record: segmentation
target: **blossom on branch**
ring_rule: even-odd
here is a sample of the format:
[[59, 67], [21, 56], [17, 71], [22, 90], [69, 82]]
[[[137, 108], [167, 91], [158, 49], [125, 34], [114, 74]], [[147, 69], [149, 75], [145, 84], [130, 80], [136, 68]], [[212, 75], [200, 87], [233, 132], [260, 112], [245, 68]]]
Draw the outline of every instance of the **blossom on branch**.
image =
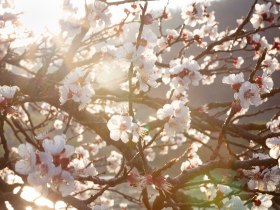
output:
[[94, 88], [93, 90], [92, 85], [95, 76], [93, 72], [88, 73], [79, 68], [77, 68], [72, 72], [67, 75], [63, 82], [63, 85], [59, 87], [60, 96], [60, 100], [61, 104], [65, 104], [68, 100], [72, 100], [80, 104], [79, 107], [81, 109], [85, 108], [91, 101], [91, 97], [95, 94]]
[[277, 7], [276, 5], [272, 5], [272, 4], [273, 3], [269, 2], [265, 4], [256, 4], [255, 7], [255, 12], [250, 20], [254, 28], [256, 29], [260, 27], [262, 28], [264, 27], [264, 23], [267, 22], [271, 23], [275, 20], [277, 13], [278, 15]]
[[157, 117], [161, 120], [166, 120], [166, 122], [164, 126], [166, 134], [169, 136], [173, 136], [177, 133], [183, 132], [189, 128], [190, 120], [190, 113], [189, 109], [182, 101], [176, 100], [169, 104], [165, 104], [162, 108], [157, 111]]
[[269, 138], [266, 140], [266, 144], [270, 149], [269, 154], [272, 158], [277, 159], [279, 158], [280, 154], [280, 138], [276, 137], [272, 137], [274, 138]]
[[247, 108], [251, 105], [257, 106], [261, 104], [262, 102], [260, 95], [260, 91], [257, 85], [255, 84], [249, 83], [251, 82], [245, 81], [241, 86], [238, 93], [235, 94], [235, 98], [240, 100], [240, 105], [241, 103], [242, 108], [246, 109]]
[[26, 175], [33, 171], [36, 161], [36, 155], [32, 145], [28, 143], [24, 144], [21, 144], [18, 148], [18, 154], [20, 158], [20, 160], [16, 162], [15, 166], [15, 170], [19, 173], [25, 175]]
[[133, 142], [138, 142], [138, 137], [137, 130], [138, 126], [134, 123], [132, 121], [132, 117], [128, 116], [118, 115], [113, 115], [110, 119], [107, 124], [107, 126], [110, 131], [110, 136], [112, 140], [116, 141], [120, 140], [124, 142], [125, 143], [127, 143], [129, 140], [131, 138]]

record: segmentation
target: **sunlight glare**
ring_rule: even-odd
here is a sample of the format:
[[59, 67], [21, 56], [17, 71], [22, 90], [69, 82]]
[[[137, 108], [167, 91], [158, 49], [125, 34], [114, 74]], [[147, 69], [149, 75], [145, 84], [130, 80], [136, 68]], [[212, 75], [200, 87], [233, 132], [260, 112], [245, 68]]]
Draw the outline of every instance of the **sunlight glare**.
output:
[[20, 20], [26, 28], [30, 30], [36, 35], [37, 35], [41, 34], [47, 30], [48, 31], [52, 33], [58, 33], [60, 30], [59, 24], [59, 20], [62, 15], [62, 0], [15, 0], [15, 6], [17, 11], [24, 13], [20, 16]]
[[22, 194], [21, 192], [21, 197], [26, 200], [31, 202], [35, 202], [36, 205], [41, 206], [48, 206], [49, 208], [53, 208], [54, 205], [53, 204], [51, 201], [41, 196], [41, 194], [37, 192], [34, 188], [26, 186], [23, 189]]
[[[47, 31], [56, 34], [60, 32], [59, 20], [67, 14], [63, 14], [63, 0], [14, 0], [15, 4], [15, 9], [20, 12], [23, 12], [20, 16], [20, 20], [26, 28], [30, 30], [36, 35], [40, 35]], [[116, 7], [110, 7], [110, 11], [112, 12], [112, 22], [115, 23], [123, 18], [125, 13], [119, 11], [123, 11], [124, 5]], [[83, 16], [84, 10], [84, 2], [77, 0], [72, 0], [71, 3], [72, 7], [77, 9], [75, 16], [79, 17]], [[161, 2], [156, 1], [154, 2], [150, 2], [151, 9], [154, 10], [162, 9], [166, 4], [168, 0], [161, 0]], [[174, 0], [170, 6], [174, 8], [179, 7], [184, 3], [190, 4], [193, 1], [178, 0]]]
[[[37, 206], [46, 206], [49, 208], [56, 209], [54, 210], [63, 209], [67, 207], [68, 206], [64, 203], [66, 202], [60, 201], [60, 200], [55, 203], [49, 200], [44, 197], [32, 187], [26, 186], [25, 186], [22, 191], [22, 192], [20, 196], [24, 199], [30, 202], [34, 202]], [[14, 192], [15, 193], [17, 193], [20, 189], [21, 188], [17, 188]], [[30, 208], [32, 209], [31, 207], [27, 207], [30, 209]]]

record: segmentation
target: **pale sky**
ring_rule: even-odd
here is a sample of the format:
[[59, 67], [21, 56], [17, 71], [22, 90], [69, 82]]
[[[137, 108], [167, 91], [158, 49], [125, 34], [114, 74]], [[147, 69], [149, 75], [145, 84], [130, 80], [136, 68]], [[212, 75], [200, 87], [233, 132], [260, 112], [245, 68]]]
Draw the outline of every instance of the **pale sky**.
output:
[[[59, 25], [58, 21], [62, 15], [62, 0], [14, 0], [16, 7], [19, 11], [23, 11], [25, 13], [21, 16], [21, 20], [26, 27], [30, 29], [36, 33], [42, 33], [46, 27], [53, 33], [59, 32]], [[180, 7], [184, 5], [193, 3], [193, 0], [169, 0], [170, 4], [169, 3], [169, 8], [174, 9]], [[152, 10], [158, 10], [163, 8], [166, 4], [168, 0], [157, 0], [149, 2], [149, 8]], [[112, 11], [115, 21], [120, 18], [118, 14], [123, 14], [119, 12], [121, 8], [123, 12], [123, 6], [113, 8], [112, 6]], [[197, 2], [204, 1], [204, 0], [197, 0]], [[81, 3], [82, 1], [73, 0]], [[205, 0], [207, 1], [214, 1], [212, 0]]]

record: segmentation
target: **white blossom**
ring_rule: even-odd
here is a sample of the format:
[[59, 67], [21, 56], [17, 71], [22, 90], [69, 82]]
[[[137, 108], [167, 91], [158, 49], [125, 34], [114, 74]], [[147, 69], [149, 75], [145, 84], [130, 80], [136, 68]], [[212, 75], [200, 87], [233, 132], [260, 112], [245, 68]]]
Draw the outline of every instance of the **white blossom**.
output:
[[110, 136], [112, 140], [117, 141], [121, 139], [124, 143], [127, 143], [129, 140], [129, 134], [131, 134], [132, 130], [131, 131], [132, 125], [132, 119], [130, 116], [114, 115], [110, 118], [110, 119], [107, 124], [107, 126], [110, 131]]
[[278, 158], [280, 155], [280, 138], [276, 137], [272, 137], [274, 138], [269, 138], [266, 140], [266, 144], [270, 149], [269, 154], [272, 158], [277, 159], [278, 159]]
[[255, 29], [259, 28], [259, 27], [263, 28], [264, 26], [264, 21], [266, 21], [270, 23], [272, 23], [276, 17], [275, 15], [279, 14], [278, 13], [278, 11], [276, 5], [272, 5], [272, 4], [273, 3], [269, 2], [265, 4], [256, 4], [255, 7], [255, 12], [252, 16], [250, 20], [250, 21]]
[[49, 139], [49, 138], [43, 140], [43, 141], [42, 145], [45, 151], [48, 152], [53, 155], [57, 155], [61, 153], [65, 147], [65, 145], [66, 141], [64, 136], [62, 135], [55, 135], [53, 139]]
[[274, 83], [273, 82], [272, 78], [269, 76], [264, 72], [262, 76], [258, 76], [256, 79], [256, 83], [257, 83], [260, 89], [261, 93], [269, 93], [273, 88]]
[[249, 107], [251, 105], [259, 106], [262, 102], [260, 95], [258, 86], [255, 84], [253, 84], [248, 81], [245, 81], [241, 86], [238, 93], [235, 94], [235, 98], [240, 100], [241, 107], [245, 109]]
[[239, 69], [244, 62], [244, 59], [243, 58], [239, 56], [236, 60], [235, 58], [233, 62], [234, 67]]
[[79, 68], [78, 68], [73, 71], [67, 75], [63, 82], [62, 86], [59, 87], [60, 97], [60, 101], [62, 105], [68, 101], [68, 100], [72, 100], [80, 104], [79, 108], [81, 109], [87, 106], [91, 101], [92, 96], [96, 93], [95, 92], [92, 86], [95, 78], [95, 76], [93, 72], [88, 73], [85, 71]]
[[178, 82], [183, 84], [182, 85], [186, 88], [190, 85], [198, 86], [199, 84], [199, 82], [202, 78], [202, 76], [200, 72], [199, 73], [200, 67], [196, 60], [185, 58], [181, 61], [180, 59], [174, 60], [170, 62], [171, 69], [170, 70], [170, 74], [171, 74], [173, 78], [172, 83], [177, 82], [173, 79], [177, 79], [181, 80]]
[[130, 137], [133, 142], [137, 143], [139, 139], [139, 132], [140, 126], [136, 123], [132, 122], [132, 117], [125, 115], [113, 115], [110, 119], [107, 124], [107, 126], [110, 131], [110, 135], [111, 139], [116, 141], [120, 140], [125, 143], [129, 142]]
[[252, 210], [268, 210], [272, 205], [272, 201], [270, 200], [274, 197], [273, 196], [266, 194], [258, 194], [258, 196], [254, 199], [252, 203], [253, 205], [251, 209]]
[[224, 84], [228, 84], [231, 85], [232, 89], [235, 90], [239, 90], [239, 89], [241, 85], [244, 81], [244, 75], [241, 71], [239, 74], [231, 74], [227, 76], [224, 76], [222, 81]]
[[220, 209], [223, 210], [248, 210], [248, 209], [245, 205], [244, 207], [244, 202], [241, 200], [239, 196], [232, 195], [231, 198], [226, 200], [226, 199], [223, 200], [224, 206]]
[[157, 111], [157, 117], [162, 120], [167, 120], [167, 121], [164, 126], [166, 132], [168, 136], [172, 136], [176, 134], [177, 132], [181, 132], [189, 128], [190, 120], [190, 113], [189, 109], [182, 101], [176, 100], [171, 103], [172, 104], [167, 104]]
[[115, 151], [111, 151], [111, 153], [109, 157], [108, 156], [107, 161], [108, 163], [107, 168], [109, 172], [114, 173], [118, 172], [118, 171], [120, 168], [122, 160], [122, 155], [119, 153]]
[[91, 165], [89, 160], [85, 158], [83, 159], [74, 159], [70, 164], [71, 168], [72, 166], [74, 170], [74, 174], [77, 176], [85, 177], [89, 176], [93, 176], [92, 177], [97, 175], [97, 172], [95, 167]]
[[267, 122], [266, 126], [269, 128], [272, 133], [276, 133], [280, 132], [280, 116], [277, 117], [277, 118], [271, 121]]
[[56, 175], [61, 171], [60, 167], [56, 167], [54, 166], [52, 157], [49, 153], [41, 152], [39, 154], [40, 164], [36, 165], [36, 167], [34, 171], [28, 175], [27, 179], [29, 183], [36, 186], [37, 185], [41, 185], [45, 184], [50, 181], [51, 177], [55, 176]]
[[58, 119], [57, 118], [54, 122], [54, 128], [58, 130], [62, 129], [63, 127], [63, 121], [62, 121]]
[[111, 19], [112, 15], [109, 11], [107, 7], [107, 4], [101, 1], [97, 0], [87, 5], [88, 15], [87, 17], [90, 22], [91, 23], [93, 28], [104, 26], [109, 26], [111, 23]]
[[197, 23], [201, 24], [207, 21], [208, 20], [206, 16], [204, 16], [204, 10], [206, 5], [194, 3], [195, 4], [189, 5], [182, 7], [181, 16], [184, 21], [184, 24], [189, 26], [194, 27], [198, 24]]
[[156, 155], [155, 151], [151, 148], [147, 148], [144, 150], [144, 154], [147, 160], [150, 161], [154, 161], [154, 160], [156, 156]]
[[271, 75], [273, 73], [277, 70], [278, 70], [279, 66], [279, 62], [276, 58], [269, 55], [266, 55], [264, 60], [262, 62], [263, 70], [267, 75]]
[[131, 62], [131, 61], [135, 56], [136, 52], [136, 48], [134, 44], [133, 46], [133, 43], [129, 42], [125, 42], [122, 46], [119, 47], [115, 53], [115, 55], [118, 59], [122, 59], [127, 62]]
[[68, 171], [62, 170], [59, 174], [53, 177], [52, 178], [51, 186], [58, 189], [59, 191], [62, 195], [64, 197], [71, 194], [75, 189], [74, 179], [73, 177]]
[[76, 154], [78, 159], [88, 159], [89, 157], [89, 151], [84, 148], [85, 147], [80, 146], [76, 148], [75, 151]]
[[[270, 169], [262, 169], [258, 166], [254, 166], [251, 170], [243, 170], [243, 174], [250, 179], [249, 180], [247, 183], [248, 188], [252, 190], [256, 189], [264, 191], [275, 191], [276, 187], [278, 184], [280, 180], [279, 169], [277, 166], [273, 167]], [[270, 157], [268, 155], [262, 156], [261, 157], [259, 153], [258, 156], [253, 156], [256, 157], [260, 157], [266, 159]]]
[[15, 86], [9, 86], [3, 85], [5, 86], [0, 86], [0, 96], [1, 96], [7, 99], [12, 99], [17, 91], [19, 91], [19, 87]]
[[195, 153], [193, 153], [193, 156], [186, 161], [181, 164], [181, 171], [184, 171], [190, 169], [195, 168], [202, 164], [202, 162], [199, 156]]
[[18, 154], [20, 158], [21, 159], [17, 161], [15, 165], [15, 170], [19, 173], [25, 175], [27, 175], [33, 171], [36, 163], [36, 157], [34, 149], [32, 145], [28, 143], [24, 144], [20, 144], [18, 148]]

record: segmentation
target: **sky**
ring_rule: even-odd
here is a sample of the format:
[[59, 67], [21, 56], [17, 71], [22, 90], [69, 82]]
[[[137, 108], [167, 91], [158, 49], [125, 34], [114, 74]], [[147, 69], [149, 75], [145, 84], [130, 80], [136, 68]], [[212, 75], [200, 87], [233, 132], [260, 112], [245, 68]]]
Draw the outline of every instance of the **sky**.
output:
[[[21, 15], [21, 20], [28, 29], [30, 29], [36, 33], [43, 33], [46, 27], [47, 29], [54, 33], [59, 32], [59, 21], [58, 23], [59, 18], [63, 16], [62, 9], [62, 0], [14, 0], [16, 9], [23, 12], [23, 15]], [[170, 4], [169, 8], [174, 9], [182, 7], [184, 5], [193, 3], [193, 0], [169, 0]], [[149, 8], [152, 10], [157, 10], [163, 8], [167, 4], [168, 0], [157, 0], [149, 2]], [[123, 7], [112, 7], [113, 17], [118, 20], [118, 16], [120, 10], [123, 10]], [[83, 2], [84, 1], [71, 0], [77, 3]], [[197, 2], [204, 1], [204, 0], [197, 0]], [[212, 0], [205, 0], [207, 1], [214, 1]]]

